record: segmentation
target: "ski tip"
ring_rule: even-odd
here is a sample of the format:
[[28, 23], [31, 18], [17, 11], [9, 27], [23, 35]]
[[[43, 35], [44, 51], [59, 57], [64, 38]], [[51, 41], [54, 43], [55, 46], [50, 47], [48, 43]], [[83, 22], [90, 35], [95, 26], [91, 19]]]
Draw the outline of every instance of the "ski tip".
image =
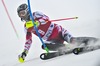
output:
[[42, 53], [40, 56], [40, 57], [42, 60], [46, 60], [47, 53]]
[[24, 59], [23, 58], [19, 58], [19, 61], [20, 63], [24, 63]]

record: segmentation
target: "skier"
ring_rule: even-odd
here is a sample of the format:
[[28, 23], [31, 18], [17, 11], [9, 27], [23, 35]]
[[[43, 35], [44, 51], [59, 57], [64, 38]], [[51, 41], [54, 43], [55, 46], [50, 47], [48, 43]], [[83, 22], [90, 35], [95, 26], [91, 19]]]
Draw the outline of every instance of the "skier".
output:
[[[29, 10], [27, 4], [21, 4], [17, 9], [18, 16], [22, 19], [20, 20], [25, 22], [24, 28], [25, 26], [26, 36], [26, 40], [23, 52], [19, 55], [19, 58], [20, 62], [24, 62], [25, 58], [27, 55], [32, 43], [32, 33], [36, 35], [37, 35], [35, 30], [34, 27], [33, 29], [34, 25], [35, 24], [38, 29], [38, 31], [40, 34], [43, 40], [50, 42], [51, 43], [47, 43], [45, 42], [46, 45], [49, 50], [53, 50], [60, 51], [59, 48], [62, 47], [66, 47], [66, 45], [62, 43], [65, 41], [69, 43], [73, 43], [74, 41], [74, 37], [68, 32], [69, 31], [63, 28], [63, 27], [57, 24], [55, 24], [51, 22], [50, 23], [49, 17], [42, 13], [37, 11], [35, 12], [33, 12], [34, 23], [34, 24], [33, 25], [32, 21], [30, 17]], [[43, 45], [42, 48], [43, 49], [44, 49]]]

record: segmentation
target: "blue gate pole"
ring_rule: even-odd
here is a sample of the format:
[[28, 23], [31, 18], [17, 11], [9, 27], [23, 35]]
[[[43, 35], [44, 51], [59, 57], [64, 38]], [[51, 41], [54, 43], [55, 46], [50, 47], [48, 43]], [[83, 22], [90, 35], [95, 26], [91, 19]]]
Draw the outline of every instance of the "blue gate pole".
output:
[[33, 27], [35, 30], [39, 38], [42, 43], [42, 45], [43, 45], [45, 50], [46, 50], [47, 53], [49, 53], [49, 50], [46, 46], [41, 37], [39, 32], [38, 31], [38, 27], [37, 29], [35, 22], [34, 24], [34, 19], [32, 14], [30, 4], [30, 0], [26, 0], [28, 1], [28, 5], [30, 16], [32, 20], [32, 22], [34, 25], [34, 27]]

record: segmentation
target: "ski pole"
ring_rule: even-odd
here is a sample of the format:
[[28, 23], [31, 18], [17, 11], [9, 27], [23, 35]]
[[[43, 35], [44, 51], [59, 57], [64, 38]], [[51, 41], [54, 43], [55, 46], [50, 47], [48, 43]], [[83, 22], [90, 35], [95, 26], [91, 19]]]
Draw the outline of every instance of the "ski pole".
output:
[[46, 46], [41, 37], [39, 32], [38, 31], [38, 27], [37, 29], [36, 24], [34, 24], [34, 20], [31, 10], [30, 4], [30, 0], [26, 0], [28, 1], [28, 5], [30, 16], [34, 25], [34, 27], [33, 28], [35, 29], [38, 36], [41, 41], [43, 46], [44, 46], [44, 50], [45, 49], [48, 54], [49, 52], [49, 50]]
[[69, 18], [65, 18], [59, 19], [51, 20], [49, 21], [53, 22], [59, 21], [66, 20], [78, 19], [78, 17], [73, 17]]

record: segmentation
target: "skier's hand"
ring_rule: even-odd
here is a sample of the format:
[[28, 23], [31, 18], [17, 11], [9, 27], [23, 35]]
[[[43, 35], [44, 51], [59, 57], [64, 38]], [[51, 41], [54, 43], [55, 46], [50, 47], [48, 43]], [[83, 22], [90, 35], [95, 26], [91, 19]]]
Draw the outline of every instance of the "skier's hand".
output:
[[25, 59], [25, 58], [27, 55], [28, 51], [24, 50], [20, 55], [18, 55], [19, 62], [23, 63]]

